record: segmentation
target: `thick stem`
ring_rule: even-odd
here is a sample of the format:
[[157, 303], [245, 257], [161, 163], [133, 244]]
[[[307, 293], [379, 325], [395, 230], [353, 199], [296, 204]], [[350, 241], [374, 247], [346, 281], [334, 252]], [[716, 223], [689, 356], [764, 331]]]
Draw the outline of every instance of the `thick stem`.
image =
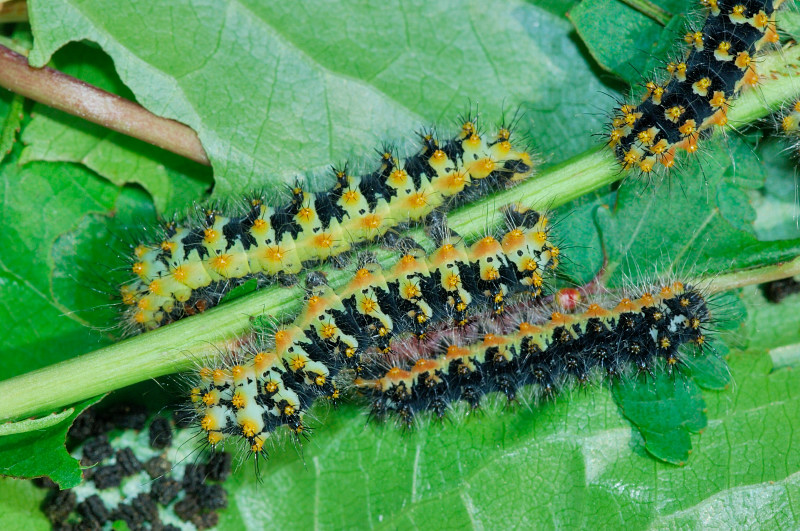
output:
[[206, 165], [211, 164], [195, 132], [187, 126], [176, 121], [157, 116], [136, 103], [100, 89], [48, 67], [37, 69], [30, 67], [26, 58], [4, 46], [0, 46], [0, 86], [39, 102], [157, 146]]
[[[187, 370], [219, 351], [226, 341], [246, 333], [251, 327], [252, 317], [260, 315], [285, 316], [297, 310], [302, 300], [302, 290], [298, 287], [289, 289], [271, 286], [203, 313], [73, 359], [0, 382], [0, 396], [8, 396], [11, 400], [3, 400], [0, 406], [0, 421], [14, 419], [52, 410], [112, 390], [121, 388], [147, 379]], [[618, 169], [612, 155], [606, 149], [596, 149], [547, 172], [534, 181], [536, 186], [527, 183], [508, 191], [461, 208], [452, 217], [451, 226], [462, 235], [473, 235], [485, 230], [486, 212], [496, 212], [498, 207], [513, 201], [520, 201], [533, 207], [542, 206], [556, 207], [580, 196], [592, 189], [614, 181], [618, 176]], [[346, 272], [325, 268], [331, 285], [342, 285], [350, 274]], [[392, 260], [392, 253], [376, 249], [379, 260]], [[418, 228], [408, 234], [420, 241], [422, 235]], [[24, 389], [23, 393], [10, 391]]]
[[[97, 395], [151, 378], [189, 369], [218, 351], [224, 342], [250, 330], [252, 318], [259, 315], [288, 316], [297, 310], [302, 300], [301, 290], [272, 286], [187, 319], [70, 360], [0, 382], [0, 421], [16, 419], [53, 410]], [[533, 208], [555, 208], [622, 177], [611, 150], [598, 147], [548, 170], [520, 186], [460, 208], [449, 216], [449, 226], [467, 238], [477, 235], [486, 229], [486, 216], [509, 202], [520, 202]], [[796, 97], [800, 88], [794, 69], [785, 65], [796, 61], [800, 54], [800, 47], [783, 52], [779, 59], [771, 56], [763, 61], [762, 69], [779, 64], [760, 88], [741, 97], [730, 113], [730, 123], [737, 126], [752, 122], [770, 113], [791, 97]], [[787, 263], [721, 275], [711, 280], [711, 290], [715, 292], [792, 276], [800, 272], [799, 258]], [[339, 286], [346, 282], [349, 273], [324, 267], [332, 286]], [[378, 260], [389, 261], [392, 254], [378, 252]], [[420, 230], [414, 230], [408, 236], [421, 237]]]
[[[48, 411], [151, 378], [191, 369], [223, 348], [225, 342], [249, 332], [254, 316], [265, 315], [277, 316], [290, 315], [298, 309], [302, 300], [302, 289], [271, 286], [198, 315], [67, 361], [0, 382], [0, 396], [5, 397], [0, 412], [0, 421], [20, 418]], [[533, 182], [460, 209], [452, 217], [452, 225], [461, 235], [475, 235], [485, 229], [487, 211], [494, 212], [498, 206], [514, 200], [533, 205], [544, 205], [555, 208], [584, 194], [589, 189], [614, 181], [617, 176], [616, 164], [607, 149], [590, 152], [549, 171]], [[710, 290], [715, 292], [800, 274], [800, 258], [788, 263], [721, 275], [712, 280]], [[326, 268], [330, 283], [335, 286], [345, 283], [349, 273]], [[377, 258], [387, 267], [394, 254], [380, 251]], [[420, 236], [418, 229], [410, 235]]]

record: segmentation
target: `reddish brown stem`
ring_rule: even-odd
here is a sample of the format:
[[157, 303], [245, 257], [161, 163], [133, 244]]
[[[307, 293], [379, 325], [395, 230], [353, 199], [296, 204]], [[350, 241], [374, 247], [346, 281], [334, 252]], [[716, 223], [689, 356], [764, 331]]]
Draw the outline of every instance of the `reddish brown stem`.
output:
[[48, 67], [37, 69], [30, 67], [26, 58], [4, 46], [0, 46], [0, 86], [39, 102], [85, 119], [126, 135], [139, 139], [206, 165], [210, 163], [197, 135], [191, 128], [176, 121], [157, 116], [136, 103], [110, 93]]
[[0, 1], [0, 23], [23, 22], [27, 21], [28, 19], [27, 5], [25, 0], [12, 0], [8, 1]]

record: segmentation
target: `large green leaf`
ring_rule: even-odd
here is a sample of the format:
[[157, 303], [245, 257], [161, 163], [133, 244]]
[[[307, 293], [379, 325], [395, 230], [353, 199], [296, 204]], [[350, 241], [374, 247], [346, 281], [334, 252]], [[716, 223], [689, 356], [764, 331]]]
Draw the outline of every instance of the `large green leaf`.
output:
[[[220, 195], [318, 170], [349, 155], [368, 157], [379, 140], [405, 140], [420, 123], [447, 122], [473, 101], [490, 120], [505, 106], [525, 110], [520, 129], [552, 164], [590, 147], [613, 101], [600, 79], [607, 80], [563, 16], [573, 2], [531, 1], [415, 3], [264, 3], [182, 0], [170, 3], [86, 0], [31, 1], [35, 45], [31, 60], [41, 65], [69, 41], [91, 40], [109, 54], [122, 82], [145, 107], [195, 127], [211, 157]], [[362, 408], [350, 405], [334, 412], [319, 408], [319, 425], [299, 456], [290, 443], [274, 451], [259, 483], [246, 465], [228, 483], [232, 507], [223, 514], [223, 526], [260, 528], [425, 527], [577, 526], [678, 527], [712, 521], [725, 527], [772, 521], [775, 527], [791, 527], [800, 457], [791, 440], [792, 427], [798, 426], [797, 376], [790, 370], [773, 371], [766, 349], [800, 343], [800, 332], [787, 316], [797, 309], [794, 299], [773, 308], [748, 292], [750, 352], [735, 350], [730, 360], [735, 385], [717, 392], [634, 386], [630, 394], [610, 393], [605, 387], [573, 393], [529, 411], [519, 407], [442, 426], [428, 425], [408, 434], [367, 423]], [[0, 168], [5, 179], [4, 224], [21, 232], [3, 241], [3, 263], [22, 278], [1, 285], [6, 315], [17, 319], [0, 358], [5, 375], [90, 350], [108, 339], [80, 324], [101, 325], [111, 314], [74, 312], [103, 306], [103, 296], [77, 286], [91, 283], [90, 263], [113, 269], [113, 243], [138, 215], [152, 216], [146, 196], [117, 188], [76, 164], [35, 162], [19, 169], [14, 158]], [[762, 166], [748, 139], [713, 145], [654, 192], [628, 181], [618, 193], [599, 192], [558, 210], [569, 278], [584, 283], [596, 276], [606, 250], [616, 284], [623, 274], [685, 268], [715, 271], [775, 261], [797, 253], [797, 241], [758, 242], [751, 221], [764, 218], [747, 203], [766, 175], [787, 180], [793, 170]], [[32, 157], [81, 161], [118, 184], [136, 179], [112, 177], [117, 168], [151, 166], [153, 154], [120, 148], [118, 137], [112, 139], [114, 159], [106, 156], [103, 132], [81, 139], [86, 126], [42, 112], [24, 133]], [[93, 53], [71, 58], [73, 73], [97, 81], [116, 79], [108, 61]], [[725, 387], [724, 365], [691, 367], [699, 387]], [[153, 180], [141, 181], [161, 209], [184, 197]], [[584, 16], [598, 36], [620, 30], [615, 17]], [[613, 70], [647, 60], [635, 44], [628, 44]], [[669, 397], [683, 394], [677, 415], [656, 423]], [[649, 19], [638, 15], [627, 29], [646, 40]], [[797, 238], [784, 214], [779, 238]], [[72, 45], [54, 56], [55, 63], [86, 47]], [[681, 468], [652, 459], [652, 453], [688, 464]], [[780, 363], [796, 366], [798, 360], [783, 351]], [[45, 191], [59, 183], [67, 183], [54, 194]], [[635, 420], [644, 438], [622, 414]], [[593, 57], [602, 57], [587, 38]], [[665, 436], [654, 446], [654, 432]], [[60, 143], [55, 132], [71, 139]]]
[[685, 380], [666, 374], [658, 374], [651, 382], [638, 378], [627, 380], [613, 387], [614, 397], [625, 417], [635, 424], [644, 440], [646, 449], [652, 454], [660, 459], [674, 464], [683, 465], [687, 462], [692, 448], [690, 434], [697, 433], [707, 426], [704, 401], [699, 388], [692, 380]]
[[454, 424], [427, 426], [407, 434], [392, 426], [375, 426], [352, 407], [321, 416], [325, 422], [299, 456], [291, 445], [274, 452], [270, 461], [261, 465], [262, 483], [257, 483], [250, 462], [228, 483], [236, 502], [223, 516], [223, 525], [241, 518], [253, 528], [277, 526], [284, 528], [340, 528], [355, 525], [406, 529], [430, 526], [433, 513], [436, 527], [624, 527], [629, 528], [697, 526], [710, 515], [721, 528], [740, 527], [750, 521], [774, 520], [776, 528], [792, 525], [800, 463], [800, 451], [785, 426], [800, 423], [800, 375], [791, 370], [770, 371], [770, 359], [762, 350], [734, 354], [731, 363], [736, 384], [733, 390], [706, 394], [708, 425], [700, 437], [694, 435], [695, 447], [684, 468], [655, 461], [644, 451], [643, 440], [623, 421], [606, 388], [577, 394], [531, 411], [517, 409], [479, 416]]
[[759, 239], [766, 240], [785, 239], [796, 237], [798, 233], [798, 224], [797, 220], [800, 213], [798, 202], [797, 178], [795, 172], [797, 161], [798, 150], [784, 139], [771, 138], [759, 149], [764, 161], [767, 174], [764, 193], [751, 193], [751, 200], [757, 208], [758, 215], [753, 224]]
[[[645, 450], [644, 440], [624, 422], [605, 387], [576, 393], [532, 411], [512, 409], [440, 425], [433, 423], [406, 434], [393, 426], [374, 425], [358, 410], [350, 407], [334, 412], [320, 411], [320, 427], [299, 455], [291, 445], [281, 446], [261, 468], [261, 483], [257, 482], [249, 461], [227, 485], [237, 494], [235, 504], [223, 516], [222, 527], [238, 528], [243, 520], [252, 529], [262, 526], [338, 528], [349, 525], [407, 529], [431, 526], [430, 515], [435, 513], [437, 527], [624, 527], [632, 529], [702, 527], [711, 517], [720, 528], [735, 528], [759, 523], [762, 527], [778, 529], [795, 526], [800, 453], [787, 426], [796, 426], [800, 419], [800, 377], [795, 370], [773, 370], [769, 354], [760, 349], [770, 334], [762, 319], [752, 318], [746, 322], [746, 335], [759, 349], [734, 352], [730, 359], [735, 385], [721, 391], [705, 393], [707, 425], [701, 436], [692, 436], [694, 448], [683, 468], [653, 460]], [[787, 307], [771, 305], [772, 318], [797, 306], [800, 296]], [[763, 300], [751, 290], [746, 299], [749, 307], [762, 306]], [[297, 499], [309, 500], [300, 511], [292, 504]], [[783, 340], [800, 341], [800, 329], [795, 328], [794, 335]]]
[[614, 209], [597, 209], [597, 221], [603, 236], [603, 243], [608, 263], [605, 275], [608, 282], [613, 285], [640, 278], [652, 278], [669, 273], [686, 277], [689, 273], [711, 275], [733, 268], [744, 268], [790, 259], [800, 254], [800, 230], [794, 234], [794, 239], [764, 242], [757, 240], [752, 224], [757, 214], [750, 204], [746, 190], [763, 185], [765, 171], [751, 147], [738, 137], [724, 140], [710, 141], [705, 144], [705, 152], [689, 160], [665, 182], [654, 190], [632, 184], [621, 189]]
[[[81, 166], [70, 164], [33, 163], [19, 167], [15, 156], [0, 165], [0, 200], [4, 229], [0, 235], [0, 295], [4, 303], [0, 308], [0, 318], [5, 330], [0, 340], [2, 375], [8, 377], [62, 360], [77, 352], [88, 351], [108, 341], [97, 331], [86, 327], [87, 321], [74, 306], [67, 307], [60, 303], [52, 291], [52, 272], [55, 266], [50, 250], [58, 237], [78, 226], [85, 212], [107, 212], [113, 205], [120, 191]], [[93, 297], [93, 285], [74, 285], [71, 289], [78, 295]], [[81, 308], [85, 312], [93, 307], [88, 305]]]
[[133, 91], [139, 102], [155, 113], [180, 120], [196, 130], [213, 163], [218, 192], [226, 194], [323, 168], [350, 155], [369, 156], [379, 141], [402, 141], [421, 125], [448, 123], [471, 104], [479, 104], [487, 120], [498, 120], [503, 108], [509, 117], [521, 106], [523, 134], [535, 123], [540, 134], [534, 137], [536, 146], [548, 157], [560, 161], [589, 147], [594, 141], [582, 132], [601, 127], [592, 98], [576, 97], [567, 106], [560, 101], [565, 78], [585, 96], [603, 90], [570, 34], [570, 23], [535, 4], [547, 6], [550, 2], [525, 3], [518, 0], [495, 2], [382, 2], [368, 6], [354, 0], [346, 2], [270, 3], [244, 1], [174, 2], [167, 11], [159, 1], [32, 1], [29, 6], [36, 45], [29, 58], [34, 65], [46, 64], [53, 53], [68, 42], [87, 39], [98, 43], [112, 58], [122, 81]]
[[[686, 23], [684, 16], [675, 16], [665, 26], [639, 11], [631, 5], [615, 0], [585, 0], [569, 12], [569, 17], [594, 58], [602, 67], [634, 85], [640, 83], [643, 74], [647, 75], [664, 61], [671, 53], [675, 53], [675, 37], [680, 35]], [[673, 7], [678, 14], [683, 14], [692, 3], [685, 0], [678, 0]]]

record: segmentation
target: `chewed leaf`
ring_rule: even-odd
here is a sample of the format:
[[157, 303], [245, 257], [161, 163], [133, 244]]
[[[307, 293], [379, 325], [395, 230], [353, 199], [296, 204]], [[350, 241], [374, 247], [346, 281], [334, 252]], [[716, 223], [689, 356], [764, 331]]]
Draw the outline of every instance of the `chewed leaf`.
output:
[[622, 412], [638, 429], [645, 441], [645, 447], [654, 456], [671, 464], [686, 465], [692, 446], [690, 434], [698, 432], [706, 427], [705, 403], [699, 388], [690, 380], [677, 379], [661, 373], [651, 381], [629, 380], [613, 387], [614, 396]]
[[[66, 435], [73, 420], [85, 409], [102, 398], [98, 397], [74, 406], [66, 417], [59, 416], [57, 423], [38, 429], [10, 434], [0, 436], [0, 474], [20, 478], [31, 478], [47, 476], [64, 489], [75, 487], [82, 481], [81, 465], [67, 452], [65, 445]], [[45, 416], [44, 423], [49, 420]]]

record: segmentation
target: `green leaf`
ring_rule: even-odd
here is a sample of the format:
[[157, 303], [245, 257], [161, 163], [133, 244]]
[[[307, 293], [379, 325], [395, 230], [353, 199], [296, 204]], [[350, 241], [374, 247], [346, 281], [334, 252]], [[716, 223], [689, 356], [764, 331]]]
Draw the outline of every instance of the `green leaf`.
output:
[[558, 276], [564, 278], [577, 285], [585, 285], [592, 281], [602, 267], [604, 259], [600, 236], [594, 223], [587, 223], [592, 217], [597, 208], [603, 207], [613, 202], [615, 198], [615, 193], [599, 191], [596, 193], [588, 194], [557, 209], [555, 213], [555, 221], [551, 236], [555, 241], [556, 245], [563, 251], [564, 258], [558, 268]]
[[586, 95], [604, 90], [570, 35], [569, 22], [539, 6], [551, 6], [549, 0], [531, 3], [514, 0], [463, 3], [455, 0], [409, 7], [393, 0], [366, 7], [362, 2], [313, 2], [301, 10], [293, 3], [226, 2], [218, 0], [200, 5], [176, 1], [166, 11], [158, 1], [115, 2], [112, 9], [106, 1], [32, 1], [29, 5], [35, 41], [30, 61], [41, 66], [65, 43], [85, 39], [98, 43], [112, 58], [123, 83], [132, 90], [138, 101], [153, 112], [185, 123], [196, 130], [213, 163], [218, 194], [226, 195], [293, 178], [300, 172], [321, 170], [352, 155], [369, 158], [379, 142], [404, 140], [422, 125], [449, 124], [474, 101], [487, 121], [497, 121], [504, 110], [509, 119], [520, 106], [522, 135], [537, 123], [536, 147], [551, 160], [561, 161], [593, 145], [593, 140], [582, 132], [601, 128], [602, 118], [595, 115], [595, 103], [576, 97], [570, 105], [559, 105], [565, 76]]
[[[737, 352], [730, 359], [736, 386], [720, 393], [705, 393], [707, 425], [700, 436], [692, 435], [694, 449], [684, 468], [656, 461], [646, 453], [643, 441], [622, 417], [605, 387], [577, 393], [535, 409], [513, 408], [440, 425], [431, 423], [406, 434], [394, 426], [375, 425], [356, 409], [348, 406], [335, 412], [319, 411], [321, 426], [304, 446], [301, 457], [290, 443], [272, 452], [270, 461], [261, 464], [261, 485], [270, 485], [270, 496], [263, 496], [249, 462], [226, 485], [237, 494], [220, 525], [234, 527], [257, 516], [261, 525], [295, 528], [344, 526], [353, 522], [390, 529], [422, 527], [435, 507], [438, 526], [551, 528], [596, 525], [635, 528], [664, 528], [675, 522], [694, 522], [706, 515], [705, 506], [717, 507], [723, 499], [762, 499], [765, 503], [737, 505], [735, 509], [715, 508], [712, 516], [721, 527], [739, 527], [752, 518], [773, 518], [785, 527], [791, 527], [791, 510], [780, 510], [781, 504], [796, 508], [791, 493], [800, 464], [800, 453], [785, 426], [800, 423], [800, 373], [787, 370], [772, 372], [769, 357], [763, 351]], [[294, 503], [310, 494], [314, 495], [307, 510], [297, 511]], [[701, 427], [700, 417], [690, 415], [684, 424], [693, 431]], [[786, 484], [789, 491], [773, 487]]]
[[[0, 339], [0, 347], [4, 354], [0, 360], [3, 377], [9, 377], [60, 361], [78, 352], [90, 350], [108, 341], [98, 332], [86, 327], [87, 322], [74, 306], [63, 306], [52, 292], [51, 273], [55, 266], [50, 250], [58, 237], [79, 225], [82, 216], [88, 212], [107, 212], [113, 205], [120, 191], [81, 166], [69, 164], [32, 163], [20, 168], [14, 156], [0, 166], [0, 202], [3, 206], [4, 229], [0, 235], [0, 297], [5, 302], [0, 308], [0, 319], [6, 331]], [[73, 284], [72, 291], [84, 297], [92, 292], [90, 287]]]
[[685, 22], [681, 17], [676, 17], [665, 27], [632, 7], [617, 0], [585, 0], [569, 12], [569, 17], [592, 55], [601, 67], [619, 76], [632, 85], [640, 83], [642, 74], [649, 74], [650, 70], [673, 49], [676, 34], [681, 30]]
[[[407, 139], [420, 124], [447, 123], [471, 101], [480, 103], [483, 117], [491, 121], [503, 108], [521, 107], [520, 133], [529, 137], [550, 165], [596, 145], [590, 134], [599, 132], [618, 92], [603, 85], [607, 79], [578, 40], [563, 13], [593, 7], [569, 2], [518, 1], [418, 4], [345, 2], [339, 3], [172, 2], [168, 11], [155, 1], [33, 0], [29, 4], [37, 43], [31, 57], [40, 66], [69, 41], [98, 42], [137, 101], [154, 111], [195, 127], [214, 164], [218, 194], [238, 194], [252, 187], [291, 179], [349, 156], [368, 157], [379, 141]], [[790, 435], [799, 422], [798, 376], [787, 370], [775, 371], [764, 349], [799, 343], [794, 299], [773, 309], [746, 292], [751, 321], [741, 335], [759, 349], [743, 353], [731, 342], [733, 386], [719, 358], [704, 358], [689, 366], [694, 383], [634, 403], [628, 394], [617, 397], [645, 434], [644, 440], [621, 413], [606, 386], [572, 393], [529, 410], [518, 406], [408, 433], [368, 423], [363, 407], [348, 405], [335, 412], [317, 407], [318, 426], [299, 456], [291, 443], [274, 450], [259, 483], [248, 464], [227, 483], [231, 508], [223, 513], [222, 527], [338, 528], [360, 526], [406, 528], [430, 525], [470, 527], [698, 527], [711, 519], [723, 528], [770, 521], [777, 527], [791, 527], [800, 457]], [[15, 318], [0, 364], [7, 375], [96, 348], [109, 338], [82, 325], [103, 326], [109, 295], [95, 293], [92, 279], [106, 279], [117, 265], [112, 250], [137, 218], [153, 220], [144, 195], [116, 188], [79, 165], [34, 162], [23, 168], [4, 164], [4, 225], [20, 232], [1, 241], [1, 259], [16, 276], [0, 285], [5, 306], [0, 322]], [[670, 269], [676, 272], [718, 271], [776, 261], [798, 254], [798, 241], [760, 242], [762, 213], [748, 205], [766, 174], [786, 185], [794, 170], [758, 162], [767, 152], [738, 137], [706, 145], [698, 159], [679, 168], [662, 187], [647, 189], [629, 180], [616, 193], [604, 190], [559, 209], [556, 228], [564, 234], [565, 276], [583, 283], [593, 279], [608, 258], [607, 282], [616, 285]], [[128, 182], [143, 153], [120, 148], [119, 138], [86, 140], [80, 121], [65, 125], [43, 111], [30, 127], [30, 153], [66, 153], [67, 160], [94, 160], [90, 166], [116, 183]], [[672, 47], [665, 35], [681, 17], [647, 37], [650, 20], [640, 14], [631, 25], [620, 24], [611, 11], [584, 18], [578, 35], [594, 22], [595, 42], [585, 41], [596, 58], [609, 44], [620, 53], [599, 62], [621, 71], [630, 63], [643, 70]], [[52, 59], [88, 78], [115, 80], [110, 63], [83, 46], [71, 45]], [[140, 181], [161, 209], [190, 199], [157, 179]], [[792, 239], [788, 195], [782, 189], [781, 235]], [[690, 443], [693, 451], [684, 468], [657, 461], [647, 451], [678, 462]], [[643, 41], [617, 44], [620, 29]], [[661, 5], [678, 16], [678, 1]], [[697, 386], [722, 390], [700, 395]], [[67, 179], [71, 185], [44, 192]], [[56, 133], [73, 137], [60, 144]]]
[[[119, 186], [131, 183], [139, 184], [151, 192], [158, 211], [171, 213], [182, 210], [187, 203], [200, 199], [211, 184], [210, 172], [207, 168], [161, 149], [43, 105], [37, 104], [33, 110], [34, 117], [21, 138], [27, 145], [21, 156], [21, 165], [33, 161], [63, 161], [81, 163]], [[53, 61], [53, 67], [94, 85], [132, 100], [133, 95], [119, 80], [108, 57], [96, 48], [83, 44], [73, 44], [61, 51]]]
[[59, 422], [54, 425], [41, 427], [38, 429], [0, 436], [0, 474], [20, 478], [30, 478], [47, 476], [55, 482], [63, 489], [72, 488], [80, 484], [83, 478], [79, 462], [71, 457], [64, 446], [67, 432], [73, 421], [82, 411], [99, 400], [100, 397], [83, 402], [71, 409], [67, 416], [59, 415]]
[[124, 258], [130, 255], [132, 246], [136, 244], [135, 236], [141, 235], [143, 226], [156, 226], [155, 213], [145, 193], [139, 189], [125, 188], [117, 198], [115, 215], [90, 213], [83, 216], [72, 230], [60, 235], [53, 244], [51, 251], [54, 264], [51, 282], [53, 296], [60, 306], [67, 308], [85, 324], [97, 330], [109, 331], [117, 338], [123, 335], [124, 324], [119, 324], [121, 309], [118, 290], [120, 285], [130, 279], [129, 264]]
[[800, 213], [798, 203], [797, 178], [795, 174], [798, 150], [790, 146], [786, 139], [773, 138], [766, 141], [760, 148], [766, 176], [763, 193], [750, 192], [750, 197], [757, 212], [757, 217], [754, 223], [754, 228], [759, 239], [766, 240], [786, 239], [794, 237], [798, 234], [798, 227], [797, 218]]
[[[733, 268], [743, 268], [775, 262], [776, 257], [787, 259], [800, 254], [800, 239], [770, 243], [757, 241], [752, 225], [756, 215], [744, 189], [760, 186], [766, 174], [749, 147], [739, 138], [707, 143], [705, 156], [714, 161], [713, 165], [704, 163], [699, 157], [685, 162], [685, 166], [670, 177], [669, 185], [642, 192], [641, 187], [629, 186], [620, 190], [614, 212], [602, 207], [596, 213], [607, 261], [602, 280], [613, 286], [662, 278], [671, 274], [684, 281], [694, 275], [710, 275]], [[641, 404], [646, 389], [628, 385], [615, 388], [615, 399], [645, 439], [647, 448], [654, 456], [676, 464], [685, 464], [692, 446], [687, 433], [703, 428], [702, 416], [705, 405], [696, 385], [723, 390], [729, 383], [728, 368], [716, 355], [692, 362], [690, 369], [697, 374], [697, 384], [691, 382], [676, 396], [660, 387], [649, 398], [648, 407], [631, 408], [631, 404]], [[712, 305], [712, 314], [721, 327], [742, 323], [744, 315], [738, 315], [734, 307], [738, 302], [716, 300]]]
[[19, 131], [23, 115], [23, 104], [24, 98], [18, 95], [13, 95], [4, 89], [0, 89], [0, 120], [2, 123], [0, 126], [0, 163], [10, 153]]
[[724, 342], [719, 341], [712, 345], [714, 350], [711, 355], [696, 357], [689, 357], [686, 361], [688, 371], [691, 375], [692, 381], [704, 390], [712, 390], [721, 391], [727, 389], [732, 382], [732, 379], [728, 365], [725, 360], [730, 351], [728, 347]]
[[693, 381], [661, 373], [652, 379], [643, 381], [641, 377], [628, 379], [612, 387], [615, 399], [624, 415], [635, 425], [644, 439], [646, 449], [657, 458], [676, 465], [686, 465], [692, 447], [689, 435], [698, 432], [706, 427], [705, 404], [699, 388]]
[[760, 166], [744, 164], [748, 157], [755, 157], [750, 147], [739, 139], [729, 138], [725, 143], [719, 140], [706, 142], [704, 154], [685, 161], [685, 166], [671, 174], [668, 182], [647, 190], [633, 183], [620, 189], [615, 210], [599, 208], [596, 215], [608, 263], [603, 277], [611, 286], [633, 281], [656, 278], [670, 272], [685, 277], [691, 274], [712, 274], [733, 269], [741, 269], [790, 259], [800, 254], [800, 238], [761, 243], [753, 233], [752, 222], [756, 214], [739, 187], [752, 187], [755, 182], [763, 182], [764, 174]]
[[0, 526], [8, 531], [51, 530], [52, 526], [39, 509], [46, 495], [46, 490], [35, 487], [32, 482], [0, 477]]
[[0, 424], [0, 437], [10, 435], [19, 434], [36, 430], [41, 430], [49, 428], [64, 421], [71, 416], [74, 411], [73, 407], [58, 413], [54, 413], [48, 416], [38, 418]]
[[743, 297], [748, 301], [750, 308], [750, 318], [753, 324], [746, 331], [746, 337], [742, 339], [743, 344], [756, 348], [773, 349], [787, 345], [792, 345], [800, 340], [800, 327], [795, 319], [785, 317], [800, 315], [800, 294], [791, 295], [778, 304], [767, 301], [758, 285], [743, 289]]

